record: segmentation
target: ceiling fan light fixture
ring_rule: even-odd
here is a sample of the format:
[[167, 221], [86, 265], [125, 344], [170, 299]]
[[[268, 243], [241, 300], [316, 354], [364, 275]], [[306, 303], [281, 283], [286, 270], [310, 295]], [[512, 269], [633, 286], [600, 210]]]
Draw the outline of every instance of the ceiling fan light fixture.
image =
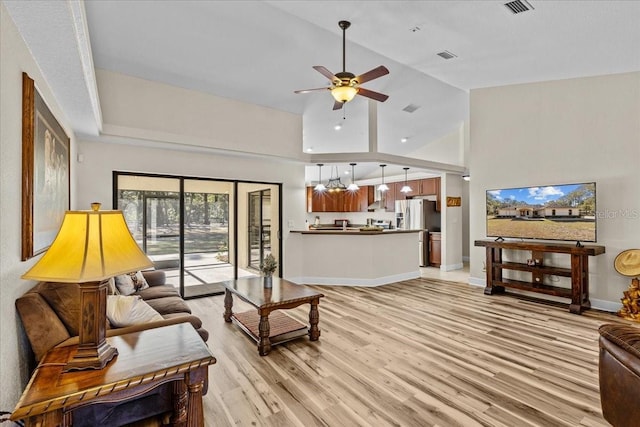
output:
[[358, 91], [356, 87], [350, 86], [337, 86], [331, 89], [331, 93], [335, 100], [339, 102], [345, 103], [350, 101], [354, 98]]

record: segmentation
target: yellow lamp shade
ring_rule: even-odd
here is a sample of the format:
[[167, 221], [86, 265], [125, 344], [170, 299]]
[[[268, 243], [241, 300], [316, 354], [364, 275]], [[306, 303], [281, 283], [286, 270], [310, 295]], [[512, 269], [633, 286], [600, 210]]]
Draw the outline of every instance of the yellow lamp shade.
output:
[[335, 100], [339, 102], [345, 102], [345, 103], [350, 101], [354, 98], [357, 93], [357, 88], [350, 86], [338, 86], [331, 89], [331, 93]]
[[121, 274], [152, 267], [153, 263], [139, 247], [131, 235], [121, 211], [66, 211], [62, 225], [53, 243], [42, 257], [22, 278], [41, 281], [71, 283], [80, 283], [100, 281]]

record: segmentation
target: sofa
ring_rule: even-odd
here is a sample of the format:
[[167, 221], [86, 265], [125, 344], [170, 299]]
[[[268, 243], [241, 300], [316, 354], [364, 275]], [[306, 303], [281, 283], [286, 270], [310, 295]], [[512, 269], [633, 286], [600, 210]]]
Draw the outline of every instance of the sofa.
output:
[[[80, 293], [78, 284], [40, 282], [16, 300], [16, 307], [37, 363], [53, 347], [77, 344], [79, 339]], [[202, 322], [198, 317], [191, 314], [191, 310], [180, 296], [176, 288], [166, 284], [165, 272], [158, 270], [141, 272], [149, 287], [133, 292], [161, 315], [162, 320], [128, 326], [116, 327], [108, 322], [106, 333], [107, 337], [145, 330], [189, 321], [206, 343], [209, 336], [207, 330], [202, 327]], [[123, 402], [92, 405], [76, 409], [73, 413], [73, 425], [77, 427], [103, 425], [118, 426], [172, 411], [171, 384], [167, 383], [131, 400]], [[206, 381], [203, 395], [207, 388]]]
[[640, 425], [640, 405], [638, 405], [638, 396], [640, 392], [640, 328], [625, 324], [604, 324], [599, 329], [599, 377], [601, 404], [604, 418], [615, 427], [634, 427]]

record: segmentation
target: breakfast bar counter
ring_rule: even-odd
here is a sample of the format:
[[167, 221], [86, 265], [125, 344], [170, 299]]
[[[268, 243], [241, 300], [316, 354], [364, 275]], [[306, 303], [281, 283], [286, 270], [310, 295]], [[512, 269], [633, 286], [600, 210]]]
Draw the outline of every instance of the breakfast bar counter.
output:
[[296, 265], [288, 264], [285, 273], [289, 281], [302, 284], [320, 284], [366, 286], [376, 286], [420, 277], [419, 263], [418, 236], [419, 230], [378, 230], [366, 231], [355, 228], [339, 229], [303, 230], [290, 232], [287, 241], [287, 250], [291, 255], [289, 259]]

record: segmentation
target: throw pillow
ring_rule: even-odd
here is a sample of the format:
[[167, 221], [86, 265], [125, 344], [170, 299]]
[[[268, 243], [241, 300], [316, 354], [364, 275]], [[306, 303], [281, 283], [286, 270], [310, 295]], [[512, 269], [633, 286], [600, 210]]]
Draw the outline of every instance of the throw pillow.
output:
[[115, 283], [118, 290], [121, 295], [130, 295], [136, 292], [149, 287], [149, 286], [141, 272], [137, 271], [121, 275], [115, 277]]
[[107, 317], [112, 326], [117, 327], [123, 327], [163, 320], [163, 317], [148, 304], [138, 296], [107, 295]]
[[108, 295], [119, 295], [120, 293], [116, 285], [115, 279], [116, 278], [112, 277], [107, 280], [107, 291]]

